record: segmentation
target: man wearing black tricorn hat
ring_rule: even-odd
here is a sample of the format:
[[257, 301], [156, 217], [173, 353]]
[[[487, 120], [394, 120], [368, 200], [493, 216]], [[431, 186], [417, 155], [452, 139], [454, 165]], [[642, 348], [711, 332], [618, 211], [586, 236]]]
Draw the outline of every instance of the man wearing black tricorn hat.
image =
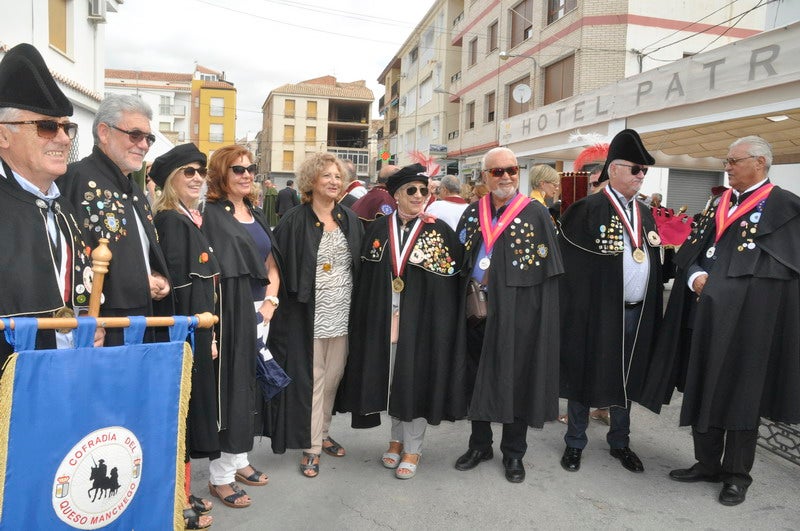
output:
[[[8, 51], [0, 64], [0, 241], [7, 247], [0, 255], [0, 270], [5, 278], [0, 295], [0, 317], [34, 316], [39, 317], [72, 316], [76, 308], [88, 305], [91, 282], [89, 251], [68, 203], [61, 200], [59, 188], [53, 182], [65, 171], [71, 141], [76, 135], [78, 126], [67, 118], [73, 114], [73, 106], [57, 85], [40, 54], [32, 45], [22, 43]], [[42, 331], [37, 335], [37, 348], [71, 348], [71, 334]], [[11, 351], [4, 337], [0, 336], [0, 369]], [[102, 345], [103, 330], [98, 328], [95, 344]]]
[[565, 275], [561, 282], [561, 396], [568, 399], [568, 429], [565, 437], [566, 447], [560, 463], [564, 469], [573, 472], [579, 470], [582, 452], [587, 443], [586, 432], [590, 407], [610, 408], [610, 429], [607, 435], [610, 452], [628, 471], [643, 472], [643, 464], [629, 446], [631, 401], [639, 400], [646, 370], [649, 366], [657, 331], [661, 321], [662, 301], [659, 246], [660, 241], [650, 209], [636, 200], [647, 170], [655, 161], [645, 148], [637, 132], [627, 128], [617, 134], [611, 143], [600, 181], [609, 180], [604, 189], [573, 204], [561, 218], [559, 239], [564, 261]]

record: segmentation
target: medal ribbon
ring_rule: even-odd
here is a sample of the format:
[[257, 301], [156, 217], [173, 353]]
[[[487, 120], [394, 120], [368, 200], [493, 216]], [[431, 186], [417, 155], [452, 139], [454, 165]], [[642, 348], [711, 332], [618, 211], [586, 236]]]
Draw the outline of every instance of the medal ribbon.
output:
[[642, 248], [642, 224], [641, 211], [635, 199], [632, 203], [633, 215], [635, 223], [632, 225], [627, 215], [623, 210], [619, 200], [615, 197], [613, 192], [606, 186], [603, 190], [624, 226], [629, 235], [632, 246], [636, 249]]
[[404, 271], [413, 246], [425, 223], [419, 218], [415, 219], [409, 235], [405, 240], [403, 248], [401, 250], [399, 240], [397, 236], [397, 214], [390, 216], [389, 225], [389, 230], [391, 253], [391, 260], [392, 270], [394, 278], [400, 277]]
[[730, 207], [730, 198], [732, 194], [732, 189], [729, 189], [724, 192], [721, 198], [715, 214], [715, 223], [716, 227], [715, 244], [719, 241], [726, 229], [741, 217], [742, 217], [769, 195], [774, 185], [770, 183], [763, 186], [756, 190], [745, 200], [739, 205], [733, 215], [729, 215]]
[[494, 244], [511, 220], [516, 217], [523, 208], [528, 205], [530, 201], [525, 195], [518, 193], [505, 210], [496, 223], [492, 223], [491, 209], [490, 205], [491, 197], [490, 193], [481, 198], [478, 205], [479, 213], [479, 221], [483, 237], [487, 255], [490, 255]]

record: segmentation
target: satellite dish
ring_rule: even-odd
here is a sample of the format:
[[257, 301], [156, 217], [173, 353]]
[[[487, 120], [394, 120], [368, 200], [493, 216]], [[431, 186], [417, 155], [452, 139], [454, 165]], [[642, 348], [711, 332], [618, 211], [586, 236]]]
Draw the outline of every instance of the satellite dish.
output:
[[521, 104], [527, 103], [531, 99], [532, 91], [530, 87], [526, 84], [520, 84], [515, 86], [512, 92], [512, 96], [515, 101]]

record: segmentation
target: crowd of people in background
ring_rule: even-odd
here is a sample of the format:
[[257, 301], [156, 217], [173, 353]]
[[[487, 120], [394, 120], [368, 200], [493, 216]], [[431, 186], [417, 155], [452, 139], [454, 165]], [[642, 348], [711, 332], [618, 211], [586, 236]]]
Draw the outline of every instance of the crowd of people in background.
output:
[[[253, 154], [238, 144], [218, 149], [208, 158], [191, 143], [177, 146], [154, 161], [147, 174], [157, 190], [143, 191], [130, 175], [142, 167], [153, 139], [149, 106], [135, 96], [107, 96], [101, 104], [92, 128], [95, 144], [92, 154], [68, 166], [66, 156], [78, 126], [68, 120], [73, 110], [33, 46], [19, 44], [4, 56], [0, 69], [0, 238], [26, 242], [0, 260], [0, 269], [20, 282], [0, 294], [0, 316], [47, 316], [61, 310], [83, 312], [91, 286], [87, 252], [106, 237], [114, 256], [103, 290], [102, 315], [165, 315], [213, 312], [220, 318], [213, 330], [195, 332], [191, 398], [187, 422], [187, 477], [191, 459], [209, 458], [209, 494], [230, 508], [246, 508], [253, 502], [241, 485], [260, 487], [270, 480], [247, 459], [255, 436], [270, 436], [274, 453], [299, 450], [299, 472], [309, 479], [320, 475], [320, 457], [345, 458], [347, 434], [330, 435], [332, 412], [350, 412], [354, 429], [377, 426], [384, 411], [390, 416], [389, 440], [379, 462], [405, 481], [419, 472], [427, 426], [466, 418], [472, 423], [466, 451], [453, 464], [458, 471], [468, 471], [493, 458], [492, 422], [503, 426], [499, 447], [506, 479], [515, 484], [525, 480], [526, 431], [559, 418], [559, 398], [567, 399], [565, 449], [560, 463], [567, 472], [579, 472], [591, 407], [608, 409], [610, 455], [630, 472], [642, 472], [645, 466], [630, 446], [632, 401], [658, 413], [677, 388], [684, 393], [680, 424], [692, 427], [697, 463], [668, 475], [678, 482], [722, 482], [719, 501], [726, 506], [742, 503], [750, 484], [759, 418], [800, 423], [800, 259], [796, 253], [800, 224], [800, 198], [769, 183], [771, 149], [766, 141], [749, 135], [732, 143], [723, 161], [732, 187], [712, 199], [676, 255], [676, 285], [663, 316], [661, 239], [650, 208], [638, 196], [647, 171], [656, 161], [633, 129], [618, 132], [588, 182], [591, 193], [561, 213], [557, 206], [560, 174], [546, 164], [530, 168], [531, 197], [519, 192], [523, 170], [512, 150], [498, 146], [484, 154], [477, 183], [464, 183], [455, 174], [433, 179], [422, 164], [382, 167], [371, 189], [359, 181], [351, 164], [330, 153], [312, 154], [279, 192], [269, 180], [258, 184]], [[257, 383], [257, 355], [267, 349], [292, 381], [279, 395], [267, 400]], [[212, 501], [191, 493], [187, 479], [184, 517], [187, 530], [210, 527]], [[69, 333], [40, 331], [40, 347], [69, 346]], [[122, 333], [99, 331], [95, 345], [121, 345]], [[161, 341], [161, 330], [149, 330], [147, 341]], [[11, 347], [0, 337], [3, 362]], [[649, 203], [658, 209], [662, 198], [655, 193]]]

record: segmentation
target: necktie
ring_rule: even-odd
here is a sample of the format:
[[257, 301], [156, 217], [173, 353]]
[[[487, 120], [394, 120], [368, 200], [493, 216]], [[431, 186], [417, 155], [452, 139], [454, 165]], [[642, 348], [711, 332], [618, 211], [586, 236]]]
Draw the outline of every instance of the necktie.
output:
[[732, 194], [731, 201], [731, 206], [738, 205], [742, 203], [745, 200], [751, 195], [753, 191], [750, 191], [739, 194], [738, 196]]

